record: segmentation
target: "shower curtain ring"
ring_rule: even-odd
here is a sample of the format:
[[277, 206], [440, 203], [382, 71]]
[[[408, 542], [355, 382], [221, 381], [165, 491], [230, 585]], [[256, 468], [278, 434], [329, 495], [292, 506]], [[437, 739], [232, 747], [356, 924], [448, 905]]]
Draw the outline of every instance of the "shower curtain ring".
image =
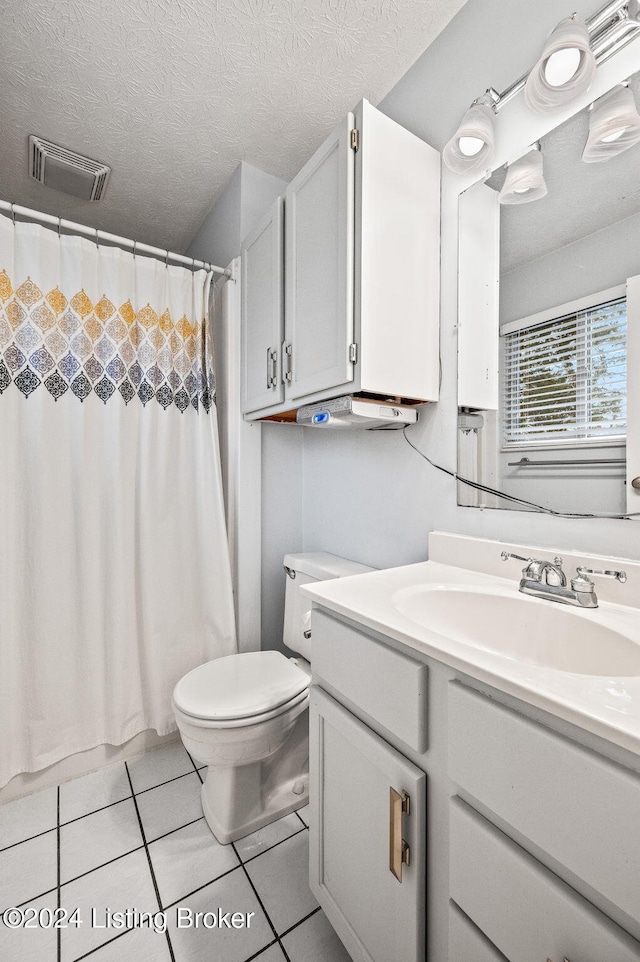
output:
[[15, 203], [11, 202], [11, 216], [13, 225], [15, 228], [15, 213], [14, 204]]
[[58, 220], [57, 231], [59, 239], [61, 238], [61, 218], [59, 215]]
[[95, 238], [96, 248], [99, 252], [99, 233], [97, 227], [95, 230]]
[[136, 248], [137, 242], [138, 241], [134, 240], [133, 245], [133, 256], [134, 260], [136, 256]]
[[165, 262], [165, 266], [167, 270], [168, 268], [168, 266], [169, 250], [166, 251]]

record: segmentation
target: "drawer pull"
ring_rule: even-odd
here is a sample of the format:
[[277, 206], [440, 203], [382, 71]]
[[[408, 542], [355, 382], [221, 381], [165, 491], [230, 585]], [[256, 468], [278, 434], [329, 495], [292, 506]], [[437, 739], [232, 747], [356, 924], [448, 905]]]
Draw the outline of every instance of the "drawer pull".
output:
[[389, 869], [398, 881], [402, 883], [402, 867], [403, 863], [408, 866], [410, 862], [410, 850], [408, 844], [402, 837], [402, 814], [410, 814], [410, 797], [405, 793], [399, 793], [390, 786], [389, 829]]
[[277, 386], [277, 352], [270, 347], [267, 350], [267, 388], [269, 388]]

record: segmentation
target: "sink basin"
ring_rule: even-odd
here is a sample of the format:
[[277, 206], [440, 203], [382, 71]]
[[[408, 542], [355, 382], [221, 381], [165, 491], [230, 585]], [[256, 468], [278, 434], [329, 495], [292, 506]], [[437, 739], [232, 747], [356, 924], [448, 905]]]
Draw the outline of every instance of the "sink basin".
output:
[[640, 645], [624, 635], [602, 624], [602, 619], [558, 603], [494, 590], [445, 585], [421, 585], [400, 589], [393, 594], [392, 603], [401, 614], [416, 623], [447, 638], [526, 664], [576, 674], [621, 677], [640, 675]]

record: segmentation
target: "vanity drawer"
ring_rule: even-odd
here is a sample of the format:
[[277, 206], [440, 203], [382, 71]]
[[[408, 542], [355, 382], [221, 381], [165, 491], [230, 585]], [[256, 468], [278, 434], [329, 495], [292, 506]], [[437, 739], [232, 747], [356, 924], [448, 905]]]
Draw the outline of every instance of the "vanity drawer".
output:
[[313, 673], [321, 680], [361, 709], [373, 719], [416, 751], [423, 753], [427, 747], [427, 693], [428, 671], [427, 666], [406, 655], [378, 642], [365, 633], [334, 618], [322, 609], [314, 608], [312, 615]]
[[509, 962], [459, 908], [454, 902], [449, 902], [449, 959], [453, 962]]
[[449, 775], [459, 787], [567, 869], [631, 919], [637, 928], [640, 912], [640, 778], [624, 768], [454, 681], [449, 687]]
[[640, 962], [640, 945], [610, 920], [460, 799], [454, 798], [451, 803], [450, 895], [464, 912], [510, 962], [540, 962], [547, 959], [557, 962]]

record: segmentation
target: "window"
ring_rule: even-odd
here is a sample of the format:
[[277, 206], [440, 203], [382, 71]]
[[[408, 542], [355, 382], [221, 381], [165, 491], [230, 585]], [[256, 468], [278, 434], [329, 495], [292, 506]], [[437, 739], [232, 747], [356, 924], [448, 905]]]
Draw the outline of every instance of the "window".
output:
[[624, 442], [626, 435], [627, 354], [626, 343], [627, 320], [625, 295], [556, 317], [531, 319], [506, 325], [501, 335], [503, 438], [505, 446], [560, 443], [578, 444], [596, 440]]

